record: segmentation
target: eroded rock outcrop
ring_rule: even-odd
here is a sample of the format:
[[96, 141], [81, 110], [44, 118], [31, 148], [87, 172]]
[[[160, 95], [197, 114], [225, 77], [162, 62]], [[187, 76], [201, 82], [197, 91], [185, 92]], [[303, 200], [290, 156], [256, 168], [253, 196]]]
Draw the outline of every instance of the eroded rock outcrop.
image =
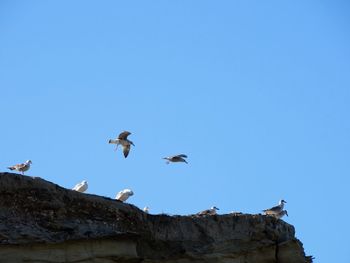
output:
[[88, 194], [84, 194], [69, 190], [39, 178], [35, 178], [9, 173], [0, 173], [0, 262], [56, 262], [96, 262], [100, 263], [125, 262], [162, 262], [185, 263], [189, 262], [272, 263], [302, 263], [311, 261], [305, 256], [301, 242], [295, 238], [294, 227], [280, 220], [261, 215], [235, 214], [199, 217], [195, 216], [174, 216], [146, 214], [135, 206], [104, 197]]

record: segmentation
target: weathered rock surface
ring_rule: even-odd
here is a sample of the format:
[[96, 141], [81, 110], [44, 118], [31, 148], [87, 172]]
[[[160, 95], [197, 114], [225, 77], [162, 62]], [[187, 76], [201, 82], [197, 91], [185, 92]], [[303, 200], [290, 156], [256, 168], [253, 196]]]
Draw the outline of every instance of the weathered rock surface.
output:
[[300, 241], [295, 238], [294, 227], [280, 220], [261, 215], [235, 214], [199, 217], [195, 216], [174, 216], [146, 214], [135, 206], [104, 197], [80, 193], [66, 189], [42, 179], [10, 173], [0, 173], [0, 262], [58, 263], [69, 262], [90, 262], [101, 263], [124, 262], [158, 262], [185, 263], [189, 262], [258, 263], [302, 263], [311, 261], [305, 255]]

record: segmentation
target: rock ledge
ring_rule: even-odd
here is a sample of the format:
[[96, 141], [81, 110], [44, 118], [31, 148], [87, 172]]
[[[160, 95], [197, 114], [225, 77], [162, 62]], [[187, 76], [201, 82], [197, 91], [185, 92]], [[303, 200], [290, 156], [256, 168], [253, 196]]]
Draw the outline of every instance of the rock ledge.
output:
[[101, 263], [124, 262], [154, 262], [185, 263], [189, 262], [232, 263], [304, 263], [313, 261], [305, 256], [302, 244], [295, 236], [294, 227], [280, 220], [261, 215], [235, 214], [202, 217], [194, 216], [174, 216], [146, 214], [135, 206], [104, 197], [80, 193], [66, 189], [42, 179], [10, 173], [0, 173], [0, 262], [27, 262], [32, 263], [65, 262], [69, 263], [78, 262], [82, 263], [93, 262]]

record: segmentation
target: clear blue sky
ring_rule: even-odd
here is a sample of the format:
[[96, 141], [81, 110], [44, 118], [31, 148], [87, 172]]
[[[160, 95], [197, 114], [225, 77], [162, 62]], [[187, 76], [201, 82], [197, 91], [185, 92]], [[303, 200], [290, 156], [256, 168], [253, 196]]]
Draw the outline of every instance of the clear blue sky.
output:
[[[34, 162], [28, 175], [39, 176], [69, 189], [85, 178], [89, 183], [88, 193], [112, 197], [123, 188], [131, 188], [136, 194], [127, 201], [141, 208], [148, 205], [151, 213], [192, 214], [216, 204], [224, 214], [233, 211], [257, 213], [285, 198], [289, 215], [285, 220], [296, 227], [296, 235], [304, 244], [307, 254], [316, 256], [316, 263], [350, 262], [348, 219], [349, 215], [350, 99], [350, 52], [349, 22], [350, 5], [348, 1], [84, 1], [5, 1], [0, 2], [0, 72], [1, 150], [0, 167], [5, 172], [7, 166], [30, 159]], [[136, 144], [127, 159], [106, 142], [124, 130], [132, 132], [130, 139]], [[187, 153], [189, 164], [166, 165], [162, 157], [178, 153]]]

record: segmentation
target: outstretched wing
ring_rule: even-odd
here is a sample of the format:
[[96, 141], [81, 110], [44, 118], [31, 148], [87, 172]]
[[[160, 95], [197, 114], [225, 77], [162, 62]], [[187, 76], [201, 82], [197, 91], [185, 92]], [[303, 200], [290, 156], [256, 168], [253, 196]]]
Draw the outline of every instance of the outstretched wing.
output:
[[132, 134], [131, 133], [127, 131], [123, 131], [123, 132], [119, 134], [118, 139], [124, 140], [127, 139], [128, 135]]
[[187, 155], [183, 154], [178, 154], [180, 155], [176, 155], [176, 157], [180, 157], [187, 158]]
[[123, 146], [123, 152], [125, 159], [128, 155], [130, 150], [130, 144]]

